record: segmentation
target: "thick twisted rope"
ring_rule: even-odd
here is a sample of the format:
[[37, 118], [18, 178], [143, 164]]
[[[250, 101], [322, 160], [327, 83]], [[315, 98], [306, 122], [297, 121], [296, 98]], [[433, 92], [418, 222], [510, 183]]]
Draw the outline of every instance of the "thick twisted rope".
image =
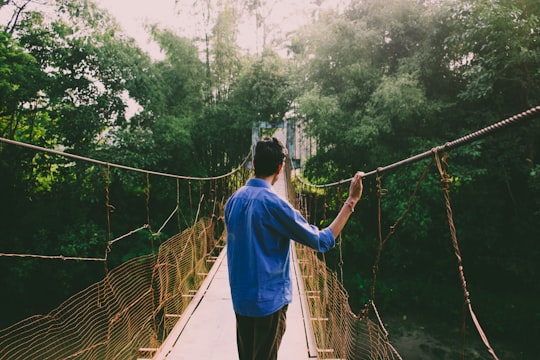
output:
[[[462, 137], [446, 143], [438, 148], [443, 151], [447, 151], [487, 136], [494, 132], [540, 113], [540, 106], [536, 106], [525, 111], [512, 116], [506, 119], [479, 130]], [[364, 177], [367, 177], [379, 174], [389, 170], [395, 169], [404, 165], [416, 162], [418, 161], [432, 156], [433, 150], [431, 149], [408, 158], [383, 167], [364, 173]], [[353, 177], [346, 179], [331, 183], [318, 185], [313, 184], [309, 184], [302, 179], [299, 180], [309, 186], [320, 188], [330, 187], [352, 181]]]

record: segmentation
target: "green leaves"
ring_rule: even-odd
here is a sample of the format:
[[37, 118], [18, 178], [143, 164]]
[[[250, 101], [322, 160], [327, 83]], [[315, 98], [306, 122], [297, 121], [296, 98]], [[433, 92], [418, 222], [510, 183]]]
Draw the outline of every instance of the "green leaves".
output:
[[464, 100], [471, 101], [487, 99], [494, 99], [499, 104], [503, 103], [517, 110], [526, 106], [534, 106], [533, 98], [539, 94], [538, 79], [539, 74], [535, 70], [539, 65], [540, 59], [538, 55], [539, 48], [538, 37], [540, 22], [531, 1], [523, 1], [521, 5], [508, 1], [480, 1], [470, 8], [465, 2], [458, 10], [458, 21], [463, 30], [461, 35], [452, 37], [450, 43], [457, 53], [453, 57], [457, 59], [461, 58], [461, 65], [455, 69], [462, 73], [467, 84], [466, 88], [460, 95]]
[[266, 51], [263, 56], [252, 63], [239, 77], [232, 94], [233, 101], [243, 108], [252, 121], [258, 122], [265, 121], [272, 123], [280, 122], [284, 117], [293, 99], [287, 69], [284, 60], [278, 57], [276, 53]]
[[0, 33], [0, 135], [10, 138], [13, 138], [24, 122], [20, 120], [30, 115], [29, 107], [34, 107], [39, 98], [39, 91], [47, 84], [46, 75], [43, 73], [34, 57], [26, 52], [13, 40], [9, 34], [4, 33]]

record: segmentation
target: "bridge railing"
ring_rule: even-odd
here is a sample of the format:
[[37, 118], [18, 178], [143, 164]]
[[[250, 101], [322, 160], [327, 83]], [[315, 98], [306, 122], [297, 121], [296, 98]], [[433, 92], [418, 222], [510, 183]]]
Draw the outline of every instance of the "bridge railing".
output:
[[[398, 353], [391, 344], [384, 326], [378, 321], [373, 321], [369, 316], [376, 316], [377, 312], [374, 304], [368, 304], [369, 311], [365, 311], [358, 315], [353, 312], [349, 304], [349, 296], [343, 285], [339, 280], [336, 272], [330, 269], [316, 251], [300, 244], [296, 244], [296, 256], [304, 282], [305, 297], [308, 305], [311, 325], [317, 348], [317, 359], [402, 359]], [[308, 197], [311, 195], [296, 191], [292, 181], [288, 181], [288, 188], [289, 200], [309, 221], [314, 222], [309, 210]], [[285, 168], [287, 179], [292, 179], [293, 174], [292, 165], [288, 162]]]
[[199, 219], [196, 224], [162, 243], [156, 255], [148, 255], [131, 259], [109, 272], [103, 280], [74, 295], [49, 314], [31, 317], [0, 331], [0, 358], [4, 360], [16, 359], [126, 359], [151, 356], [187, 306], [205, 277], [223, 245], [223, 232], [216, 233], [216, 229], [221, 229], [219, 217]]
[[[105, 175], [106, 212], [108, 229], [105, 256], [101, 258], [91, 257], [35, 254], [1, 253], [0, 257], [31, 258], [35, 261], [91, 261], [105, 264], [104, 278], [72, 296], [46, 315], [35, 315], [0, 330], [0, 359], [121, 359], [150, 358], [188, 306], [224, 246], [223, 204], [230, 194], [244, 183], [250, 172], [246, 166], [249, 155], [238, 168], [222, 176], [203, 178], [173, 175], [128, 167], [0, 138], [0, 142], [62, 157], [71, 158], [76, 165], [80, 162], [95, 164], [94, 170]], [[135, 174], [144, 173], [146, 182], [145, 199], [148, 224], [112, 240], [111, 226], [124, 225], [108, 216], [114, 207], [109, 201], [110, 185], [120, 181], [110, 176], [117, 172]], [[138, 238], [151, 240], [152, 250], [150, 254], [132, 258], [109, 270], [110, 263], [115, 263], [122, 258], [116, 255], [114, 262], [108, 255], [116, 242], [144, 230], [149, 234]], [[168, 194], [174, 199], [176, 195], [176, 207], [160, 228], [154, 232], [151, 225], [154, 216], [159, 219], [170, 209], [162, 204], [159, 212], [150, 212], [150, 198], [159, 187], [161, 195]], [[124, 207], [121, 218], [129, 218], [137, 210]], [[174, 231], [179, 231], [176, 235], [166, 237]], [[172, 221], [168, 224], [176, 214], [177, 224]], [[88, 239], [76, 239], [82, 244]], [[176, 194], [172, 190], [176, 182]], [[168, 206], [173, 201], [164, 201]], [[153, 247], [159, 241], [159, 247]]]
[[328, 268], [324, 262], [318, 258], [317, 253], [302, 245], [297, 245], [296, 250], [299, 264], [304, 281], [306, 296], [310, 312], [310, 318], [316, 343], [319, 359], [402, 359], [388, 340], [388, 335], [382, 326], [377, 322], [369, 318], [367, 314], [355, 315], [349, 306], [347, 292], [338, 279], [336, 272]]

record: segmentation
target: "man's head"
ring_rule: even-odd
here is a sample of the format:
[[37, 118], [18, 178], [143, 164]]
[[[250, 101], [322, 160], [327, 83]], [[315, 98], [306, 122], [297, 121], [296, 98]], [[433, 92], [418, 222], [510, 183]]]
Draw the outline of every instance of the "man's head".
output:
[[278, 139], [267, 137], [257, 142], [253, 162], [255, 172], [255, 176], [260, 178], [264, 177], [268, 177], [278, 173], [280, 164], [281, 166], [287, 155], [287, 150], [283, 144]]

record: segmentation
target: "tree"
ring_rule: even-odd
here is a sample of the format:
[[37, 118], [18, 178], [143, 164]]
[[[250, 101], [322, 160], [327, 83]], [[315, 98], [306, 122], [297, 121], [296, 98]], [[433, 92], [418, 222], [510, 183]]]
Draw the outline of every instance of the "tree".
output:
[[254, 14], [255, 18], [256, 47], [257, 54], [261, 51], [264, 52], [268, 45], [268, 40], [270, 29], [270, 24], [266, 21], [270, 16], [278, 4], [278, 0], [245, 0], [245, 7], [248, 9], [249, 13]]
[[289, 109], [294, 97], [291, 91], [289, 72], [285, 61], [272, 51], [268, 50], [264, 52], [262, 57], [255, 61], [243, 71], [235, 85], [232, 95], [232, 101], [243, 109], [245, 121], [252, 122], [258, 122], [267, 121], [274, 124], [281, 121]]
[[213, 92], [212, 100], [219, 101], [227, 99], [231, 92], [231, 86], [236, 80], [242, 67], [240, 52], [236, 43], [237, 35], [237, 15], [235, 9], [227, 6], [219, 15], [212, 32], [212, 84], [211, 91]]
[[123, 121], [125, 105], [122, 98], [125, 90], [118, 72], [112, 70], [110, 62], [102, 61], [100, 50], [107, 42], [122, 41], [117, 38], [117, 24], [90, 3], [78, 4], [73, 2], [66, 4], [58, 2], [58, 16], [51, 19], [38, 12], [30, 12], [26, 14], [17, 31], [17, 36], [22, 46], [36, 58], [38, 64], [47, 74], [47, 83], [41, 85], [44, 100], [43, 110], [48, 113], [50, 120], [47, 125], [49, 131], [48, 136], [68, 147], [77, 148], [82, 155], [93, 146], [99, 134], [109, 127]]
[[460, 2], [456, 10], [456, 18], [463, 33], [450, 37], [448, 43], [453, 51], [454, 70], [462, 76], [466, 87], [460, 94], [461, 99], [470, 102], [484, 101], [486, 111], [502, 114], [515, 113], [527, 107], [533, 106], [540, 93], [539, 80], [540, 76], [536, 70], [540, 64], [539, 56], [538, 33], [540, 26], [538, 14], [539, 7], [536, 1], [482, 1], [471, 3], [467, 1]]
[[154, 36], [157, 41], [166, 54], [165, 59], [157, 64], [157, 70], [160, 74], [163, 86], [162, 90], [164, 93], [163, 97], [165, 101], [163, 110], [165, 114], [178, 115], [185, 115], [190, 116], [197, 115], [201, 110], [203, 103], [201, 96], [204, 85], [206, 81], [203, 62], [202, 64], [198, 57], [198, 51], [191, 41], [185, 38], [179, 37], [167, 30], [154, 29]]
[[[540, 28], [538, 3], [533, 1], [500, 1], [459, 2], [455, 14], [456, 21], [462, 32], [447, 39], [454, 71], [464, 85], [458, 96], [465, 107], [472, 109], [466, 121], [479, 127], [487, 125], [537, 104], [540, 97], [538, 72], [533, 70], [540, 66], [540, 49], [538, 45], [538, 32]], [[471, 247], [475, 253], [480, 255], [484, 246], [492, 248], [491, 256], [482, 256], [482, 268], [500, 272], [500, 277], [513, 277], [514, 273], [526, 284], [533, 273], [538, 273], [537, 267], [531, 266], [530, 251], [526, 254], [507, 254], [504, 245], [509, 238], [528, 232], [527, 238], [535, 238], [537, 230], [532, 224], [538, 221], [537, 205], [530, 197], [538, 191], [534, 184], [539, 180], [535, 170], [540, 149], [536, 140], [540, 133], [540, 127], [534, 122], [482, 142], [476, 149], [476, 157], [468, 165], [478, 169], [470, 179], [476, 197], [481, 195], [485, 200], [475, 205], [478, 214], [490, 212], [496, 220], [483, 226], [468, 224], [475, 238], [485, 238], [484, 242]], [[462, 190], [469, 196], [473, 195], [465, 190], [473, 191], [472, 187]], [[531, 242], [522, 246], [535, 248]], [[527, 263], [527, 266], [517, 266], [518, 263]], [[490, 194], [500, 194], [496, 198]], [[492, 174], [501, 174], [494, 178]], [[533, 256], [538, 254], [532, 250]]]
[[40, 116], [37, 110], [40, 105], [40, 90], [46, 87], [48, 82], [46, 75], [40, 68], [35, 58], [26, 52], [6, 33], [0, 33], [0, 60], [1, 58], [0, 69], [0, 136], [12, 139], [19, 138], [27, 138], [31, 143], [34, 139], [36, 120]]

